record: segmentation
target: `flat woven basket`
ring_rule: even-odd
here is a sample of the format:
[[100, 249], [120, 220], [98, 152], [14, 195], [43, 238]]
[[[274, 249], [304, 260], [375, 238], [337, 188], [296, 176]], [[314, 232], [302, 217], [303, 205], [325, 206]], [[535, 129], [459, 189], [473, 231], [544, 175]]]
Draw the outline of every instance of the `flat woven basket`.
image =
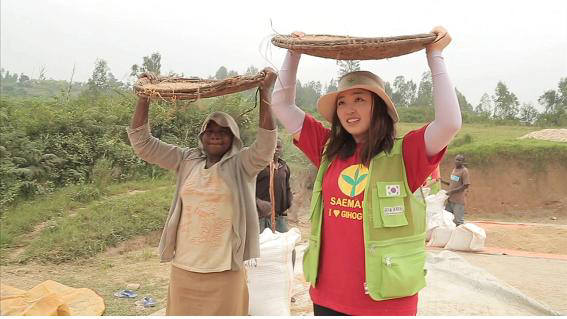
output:
[[258, 87], [260, 83], [265, 77], [265, 72], [260, 72], [255, 75], [246, 75], [227, 78], [223, 80], [211, 80], [196, 78], [161, 77], [153, 83], [146, 77], [139, 79], [134, 86], [134, 90], [137, 95], [156, 99], [175, 100], [196, 100], [200, 98], [214, 97], [239, 92]]
[[389, 58], [404, 55], [424, 49], [425, 45], [431, 43], [435, 40], [436, 35], [432, 33], [422, 34], [389, 37], [380, 37], [370, 38], [332, 35], [306, 35], [300, 38], [294, 37], [290, 35], [277, 35], [272, 38], [272, 44], [279, 47], [290, 49], [301, 53], [319, 57], [340, 60], [365, 60]]

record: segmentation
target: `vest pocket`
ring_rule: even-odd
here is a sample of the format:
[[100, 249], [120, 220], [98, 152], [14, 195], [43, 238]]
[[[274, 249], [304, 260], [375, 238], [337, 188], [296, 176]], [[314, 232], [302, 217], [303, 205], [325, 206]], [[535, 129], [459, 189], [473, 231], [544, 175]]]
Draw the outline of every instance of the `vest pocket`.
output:
[[402, 297], [411, 295], [417, 292], [421, 287], [425, 286], [424, 268], [425, 258], [425, 251], [421, 250], [402, 254], [391, 254], [382, 258], [382, 273], [381, 292], [384, 297], [389, 298]]
[[404, 200], [407, 195], [403, 182], [376, 182], [377, 191], [376, 192], [376, 198], [373, 197], [372, 208], [374, 227], [378, 228], [381, 227], [398, 227], [408, 225], [408, 223], [405, 212], [406, 211]]
[[373, 241], [368, 243], [366, 257], [366, 278], [369, 289], [370, 296], [375, 300], [383, 300], [410, 296], [416, 293], [425, 286], [425, 256], [424, 237], [421, 233], [420, 235], [385, 241]]

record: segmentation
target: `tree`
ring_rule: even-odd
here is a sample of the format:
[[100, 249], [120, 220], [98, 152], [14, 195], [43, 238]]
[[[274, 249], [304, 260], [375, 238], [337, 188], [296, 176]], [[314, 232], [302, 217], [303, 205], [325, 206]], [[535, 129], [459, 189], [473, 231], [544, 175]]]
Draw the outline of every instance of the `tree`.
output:
[[218, 80], [224, 80], [228, 75], [228, 71], [226, 67], [222, 66], [217, 70], [217, 72], [215, 74], [215, 78]]
[[322, 84], [318, 81], [309, 81], [306, 85], [302, 85], [299, 79], [296, 84], [296, 104], [304, 109], [314, 109], [316, 103], [318, 99], [321, 95], [322, 89]]
[[113, 74], [114, 73], [108, 72], [107, 75], [107, 79], [108, 79], [107, 83], [107, 87], [110, 88], [119, 88], [123, 86], [123, 83], [117, 80]]
[[387, 95], [391, 98], [393, 97], [393, 90], [390, 83], [386, 81], [384, 85], [384, 88]]
[[107, 63], [104, 59], [97, 59], [95, 63], [95, 67], [91, 76], [87, 81], [88, 89], [91, 93], [99, 94], [98, 93], [108, 89], [119, 88], [123, 86], [123, 83], [119, 82], [112, 73], [111, 73]]
[[519, 103], [517, 98], [515, 94], [509, 91], [507, 87], [503, 82], [499, 81], [496, 87], [495, 92], [493, 96], [494, 106], [494, 118], [504, 120], [512, 120], [516, 119], [519, 111]]
[[6, 70], [3, 80], [6, 82], [17, 82], [18, 78], [18, 75], [16, 73], [12, 74], [11, 75], [10, 71]]
[[148, 56], [144, 56], [142, 66], [136, 64], [132, 65], [131, 70], [131, 75], [136, 77], [140, 74], [146, 72], [151, 72], [159, 76], [161, 72], [161, 55], [159, 52], [155, 52]]
[[106, 61], [102, 59], [97, 59], [95, 62], [95, 67], [92, 74], [87, 83], [88, 86], [91, 91], [96, 91], [101, 90], [107, 88], [108, 84], [108, 76], [109, 68]]
[[530, 103], [523, 103], [519, 111], [519, 118], [521, 122], [528, 125], [532, 125], [536, 120], [537, 119], [539, 114], [536, 108]]
[[245, 75], [256, 75], [259, 71], [257, 67], [256, 69], [256, 67], [252, 65], [248, 67], [245, 72]]
[[340, 78], [346, 74], [352, 72], [361, 70], [360, 69], [360, 61], [356, 60], [337, 60], [336, 63], [339, 67], [338, 76]]
[[234, 71], [235, 70], [230, 70], [227, 75], [227, 77], [233, 77], [238, 76], [238, 72]]
[[466, 112], [473, 112], [473, 106], [467, 101], [465, 96], [457, 89], [455, 87], [455, 91], [457, 96], [458, 101], [461, 111]]
[[405, 80], [404, 76], [397, 76], [394, 81], [393, 86], [394, 90], [391, 97], [395, 105], [399, 107], [407, 107], [413, 104], [415, 100], [417, 87], [415, 83], [411, 80], [407, 81]]
[[328, 93], [333, 92], [338, 90], [338, 84], [337, 82], [333, 77], [328, 84], [325, 90], [325, 93]]
[[544, 107], [544, 111], [542, 117], [543, 122], [554, 125], [563, 125], [567, 124], [567, 78], [562, 78], [559, 82], [557, 90], [549, 90], [545, 92], [538, 99], [539, 104]]
[[416, 99], [415, 101], [415, 105], [420, 106], [432, 106], [433, 104], [432, 76], [430, 71], [428, 71], [423, 73], [420, 81]]
[[19, 77], [19, 83], [25, 83], [25, 82], [30, 80], [29, 76], [25, 75], [26, 74], [21, 73]]
[[479, 104], [475, 107], [474, 111], [478, 114], [486, 118], [490, 118], [493, 110], [492, 101], [491, 97], [486, 93], [484, 93], [481, 98]]
[[40, 69], [39, 73], [38, 80], [42, 80], [40, 81], [46, 80], [46, 70], [45, 66], [42, 66]]
[[556, 107], [558, 103], [557, 103], [559, 99], [558, 94], [555, 90], [549, 90], [544, 92], [538, 99], [539, 104], [543, 106], [544, 106], [544, 112], [550, 114], [555, 114], [557, 111]]

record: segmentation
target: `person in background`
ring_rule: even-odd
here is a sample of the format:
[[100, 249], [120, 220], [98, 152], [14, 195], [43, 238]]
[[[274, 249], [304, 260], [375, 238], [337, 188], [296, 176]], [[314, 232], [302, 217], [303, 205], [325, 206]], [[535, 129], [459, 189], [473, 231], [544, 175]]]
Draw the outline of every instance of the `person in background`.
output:
[[466, 191], [470, 185], [470, 178], [468, 170], [465, 166], [465, 157], [460, 154], [455, 157], [455, 167], [451, 173], [449, 182], [442, 180], [442, 183], [449, 186], [447, 193], [449, 197], [447, 201], [445, 209], [454, 215], [454, 223], [458, 226], [464, 223], [465, 205], [465, 199]]
[[[287, 215], [286, 211], [291, 207], [293, 196], [290, 184], [290, 170], [287, 164], [281, 157], [283, 149], [283, 145], [282, 140], [278, 138], [273, 160], [274, 172], [274, 187], [276, 220], [276, 231], [282, 233], [288, 231]], [[269, 165], [259, 173], [256, 179], [256, 199], [259, 219], [260, 233], [266, 228], [272, 228], [272, 204], [270, 201], [269, 187], [270, 175], [270, 167]]]

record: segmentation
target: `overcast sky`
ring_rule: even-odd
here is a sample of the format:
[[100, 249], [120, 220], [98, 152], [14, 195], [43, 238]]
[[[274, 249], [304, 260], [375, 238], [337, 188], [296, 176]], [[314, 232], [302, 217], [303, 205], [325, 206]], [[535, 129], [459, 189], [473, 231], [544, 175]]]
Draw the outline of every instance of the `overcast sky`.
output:
[[[43, 0], [2, 0], [0, 5], [1, 66], [10, 71], [37, 77], [40, 69], [44, 66], [48, 78], [69, 80], [74, 64], [76, 68], [75, 79], [82, 82], [89, 78], [97, 58], [105, 59], [118, 80], [128, 81], [131, 64], [141, 63], [142, 57], [156, 51], [162, 54], [162, 72], [174, 71], [188, 75], [205, 77], [214, 74], [221, 64], [242, 74], [250, 64], [259, 68], [269, 65], [279, 68], [286, 50], [272, 46], [268, 41], [275, 32], [285, 34], [298, 30], [310, 33], [362, 36], [391, 36], [429, 32], [435, 25], [445, 25], [454, 39], [444, 54], [450, 75], [455, 85], [475, 106], [484, 92], [492, 94], [499, 79], [523, 102], [537, 103], [537, 99], [545, 90], [556, 89], [560, 78], [567, 77], [567, 0], [513, 1], [480, 0], [468, 1], [404, 1], [400, 0], [378, 1], [163, 1]], [[422, 73], [428, 69], [424, 51], [386, 60], [361, 62], [361, 68], [374, 72], [390, 82], [399, 74], [418, 82]], [[337, 68], [333, 60], [303, 56], [297, 77], [302, 81], [319, 80], [324, 84], [336, 76]]]

